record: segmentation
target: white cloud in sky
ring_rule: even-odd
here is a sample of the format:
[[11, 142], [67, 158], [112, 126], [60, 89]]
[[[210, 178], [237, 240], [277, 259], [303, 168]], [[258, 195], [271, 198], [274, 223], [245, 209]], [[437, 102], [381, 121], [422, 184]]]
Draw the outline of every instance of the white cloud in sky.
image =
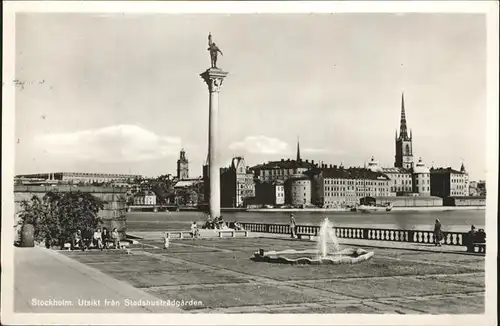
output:
[[85, 160], [101, 162], [121, 162], [126, 161], [130, 162], [155, 159], [177, 155], [181, 147], [181, 139], [177, 137], [170, 137], [158, 135], [150, 131], [134, 125], [117, 125], [91, 130], [82, 130], [73, 132], [44, 135], [39, 135], [35, 137], [35, 142], [38, 147], [43, 150], [49, 155], [60, 157], [66, 160]]
[[316, 148], [306, 148], [302, 149], [301, 147], [301, 153], [312, 154], [327, 154], [325, 153], [339, 155], [345, 154], [345, 151], [342, 149], [336, 149]]
[[257, 136], [248, 136], [241, 141], [237, 141], [230, 144], [229, 149], [234, 150], [244, 150], [249, 153], [256, 154], [272, 154], [289, 153], [289, 145], [285, 142], [279, 139], [260, 135]]

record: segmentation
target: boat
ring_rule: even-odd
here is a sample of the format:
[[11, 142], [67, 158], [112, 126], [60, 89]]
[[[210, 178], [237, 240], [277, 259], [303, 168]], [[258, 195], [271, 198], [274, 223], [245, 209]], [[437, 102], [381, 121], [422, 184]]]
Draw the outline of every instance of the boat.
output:
[[384, 211], [388, 212], [392, 210], [392, 205], [390, 204], [386, 205], [360, 205], [357, 207], [357, 211], [364, 213], [378, 212], [382, 212]]

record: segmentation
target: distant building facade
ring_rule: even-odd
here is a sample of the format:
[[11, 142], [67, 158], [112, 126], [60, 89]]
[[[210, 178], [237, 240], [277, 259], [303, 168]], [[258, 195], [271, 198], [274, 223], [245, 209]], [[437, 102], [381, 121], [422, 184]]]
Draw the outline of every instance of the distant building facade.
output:
[[178, 160], [177, 161], [177, 178], [180, 180], [189, 179], [189, 162], [186, 156], [184, 149], [183, 148], [180, 152], [180, 156]]
[[421, 158], [419, 160], [413, 169], [412, 178], [413, 193], [418, 194], [422, 196], [430, 196], [431, 192], [430, 187], [431, 187], [430, 182], [430, 169], [426, 167]]
[[469, 196], [469, 187], [468, 174], [465, 169], [463, 163], [460, 171], [455, 170], [450, 167], [446, 168], [436, 168], [438, 169], [431, 168], [430, 171], [431, 195], [436, 196], [443, 198], [449, 197], [464, 196]]
[[291, 176], [303, 173], [317, 166], [314, 161], [309, 162], [309, 160], [302, 160], [300, 153], [300, 145], [301, 144], [297, 143], [297, 154], [295, 160], [287, 159], [282, 159], [279, 161], [269, 161], [269, 162], [251, 167], [251, 169], [254, 173], [256, 178], [263, 182], [272, 182], [278, 180], [284, 181], [288, 180]]
[[[293, 206], [298, 207], [302, 206], [303, 207], [311, 205], [311, 181], [307, 175], [301, 174], [296, 174], [291, 176], [286, 182], [289, 188], [289, 198], [288, 202]], [[284, 202], [287, 202], [286, 197]], [[285, 197], [286, 195], [286, 189], [285, 191]]]
[[220, 173], [221, 185], [221, 207], [242, 207], [248, 199], [255, 197], [255, 188], [254, 175], [248, 168], [243, 157], [236, 157], [233, 158], [230, 166], [226, 168], [222, 168]]
[[284, 182], [278, 180], [271, 182], [261, 182], [259, 181], [255, 183], [255, 190], [256, 202], [261, 205], [282, 206], [285, 204], [285, 193]]
[[382, 173], [386, 175], [390, 179], [389, 186], [390, 184], [389, 192], [391, 196], [396, 195], [400, 196], [409, 194], [413, 192], [413, 183], [412, 170], [401, 167], [383, 167], [379, 166], [378, 162], [372, 157], [368, 165], [368, 169], [373, 172]]
[[142, 178], [142, 175], [120, 174], [95, 173], [67, 172], [58, 172], [54, 173], [47, 173], [29, 174], [17, 175], [16, 178], [25, 180], [30, 179], [41, 180], [64, 181], [76, 183], [89, 183], [98, 182], [102, 183], [116, 181], [125, 181], [132, 180], [136, 178]]
[[134, 205], [148, 205], [152, 206], [156, 205], [156, 196], [154, 192], [147, 190], [143, 191], [139, 191], [136, 195], [135, 193], [133, 200], [134, 200]]
[[345, 169], [335, 165], [325, 168], [320, 168], [312, 170], [308, 173], [312, 178], [312, 201], [315, 205], [326, 208], [336, 208], [349, 206], [353, 206], [359, 203], [360, 199], [368, 196], [372, 197], [379, 196], [390, 196], [390, 180], [385, 174], [368, 169], [360, 168], [353, 168]]

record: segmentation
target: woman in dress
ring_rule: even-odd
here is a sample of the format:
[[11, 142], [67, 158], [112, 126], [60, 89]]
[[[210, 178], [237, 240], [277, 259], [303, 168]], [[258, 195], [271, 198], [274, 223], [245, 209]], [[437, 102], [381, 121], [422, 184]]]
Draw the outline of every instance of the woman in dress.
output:
[[439, 219], [436, 219], [434, 229], [434, 234], [435, 246], [441, 246], [441, 242], [442, 242], [444, 237], [441, 229], [442, 227], [442, 225]]

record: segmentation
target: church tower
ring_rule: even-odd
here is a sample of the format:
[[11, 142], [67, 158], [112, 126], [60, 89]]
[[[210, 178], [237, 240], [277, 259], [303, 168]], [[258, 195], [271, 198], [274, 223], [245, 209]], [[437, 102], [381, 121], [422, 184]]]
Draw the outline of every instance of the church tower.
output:
[[299, 138], [297, 140], [297, 146], [296, 161], [299, 162], [301, 161], [300, 151], [300, 147]]
[[188, 179], [189, 177], [189, 163], [187, 158], [186, 157], [184, 149], [183, 148], [180, 152], [180, 157], [178, 161], [177, 159], [177, 178], [180, 180]]
[[403, 92], [401, 102], [401, 111], [400, 126], [399, 137], [396, 130], [395, 145], [396, 149], [395, 162], [395, 167], [398, 167], [408, 169], [413, 169], [413, 161], [412, 138], [411, 129], [408, 135], [408, 131], [405, 112], [404, 99], [404, 94]]

